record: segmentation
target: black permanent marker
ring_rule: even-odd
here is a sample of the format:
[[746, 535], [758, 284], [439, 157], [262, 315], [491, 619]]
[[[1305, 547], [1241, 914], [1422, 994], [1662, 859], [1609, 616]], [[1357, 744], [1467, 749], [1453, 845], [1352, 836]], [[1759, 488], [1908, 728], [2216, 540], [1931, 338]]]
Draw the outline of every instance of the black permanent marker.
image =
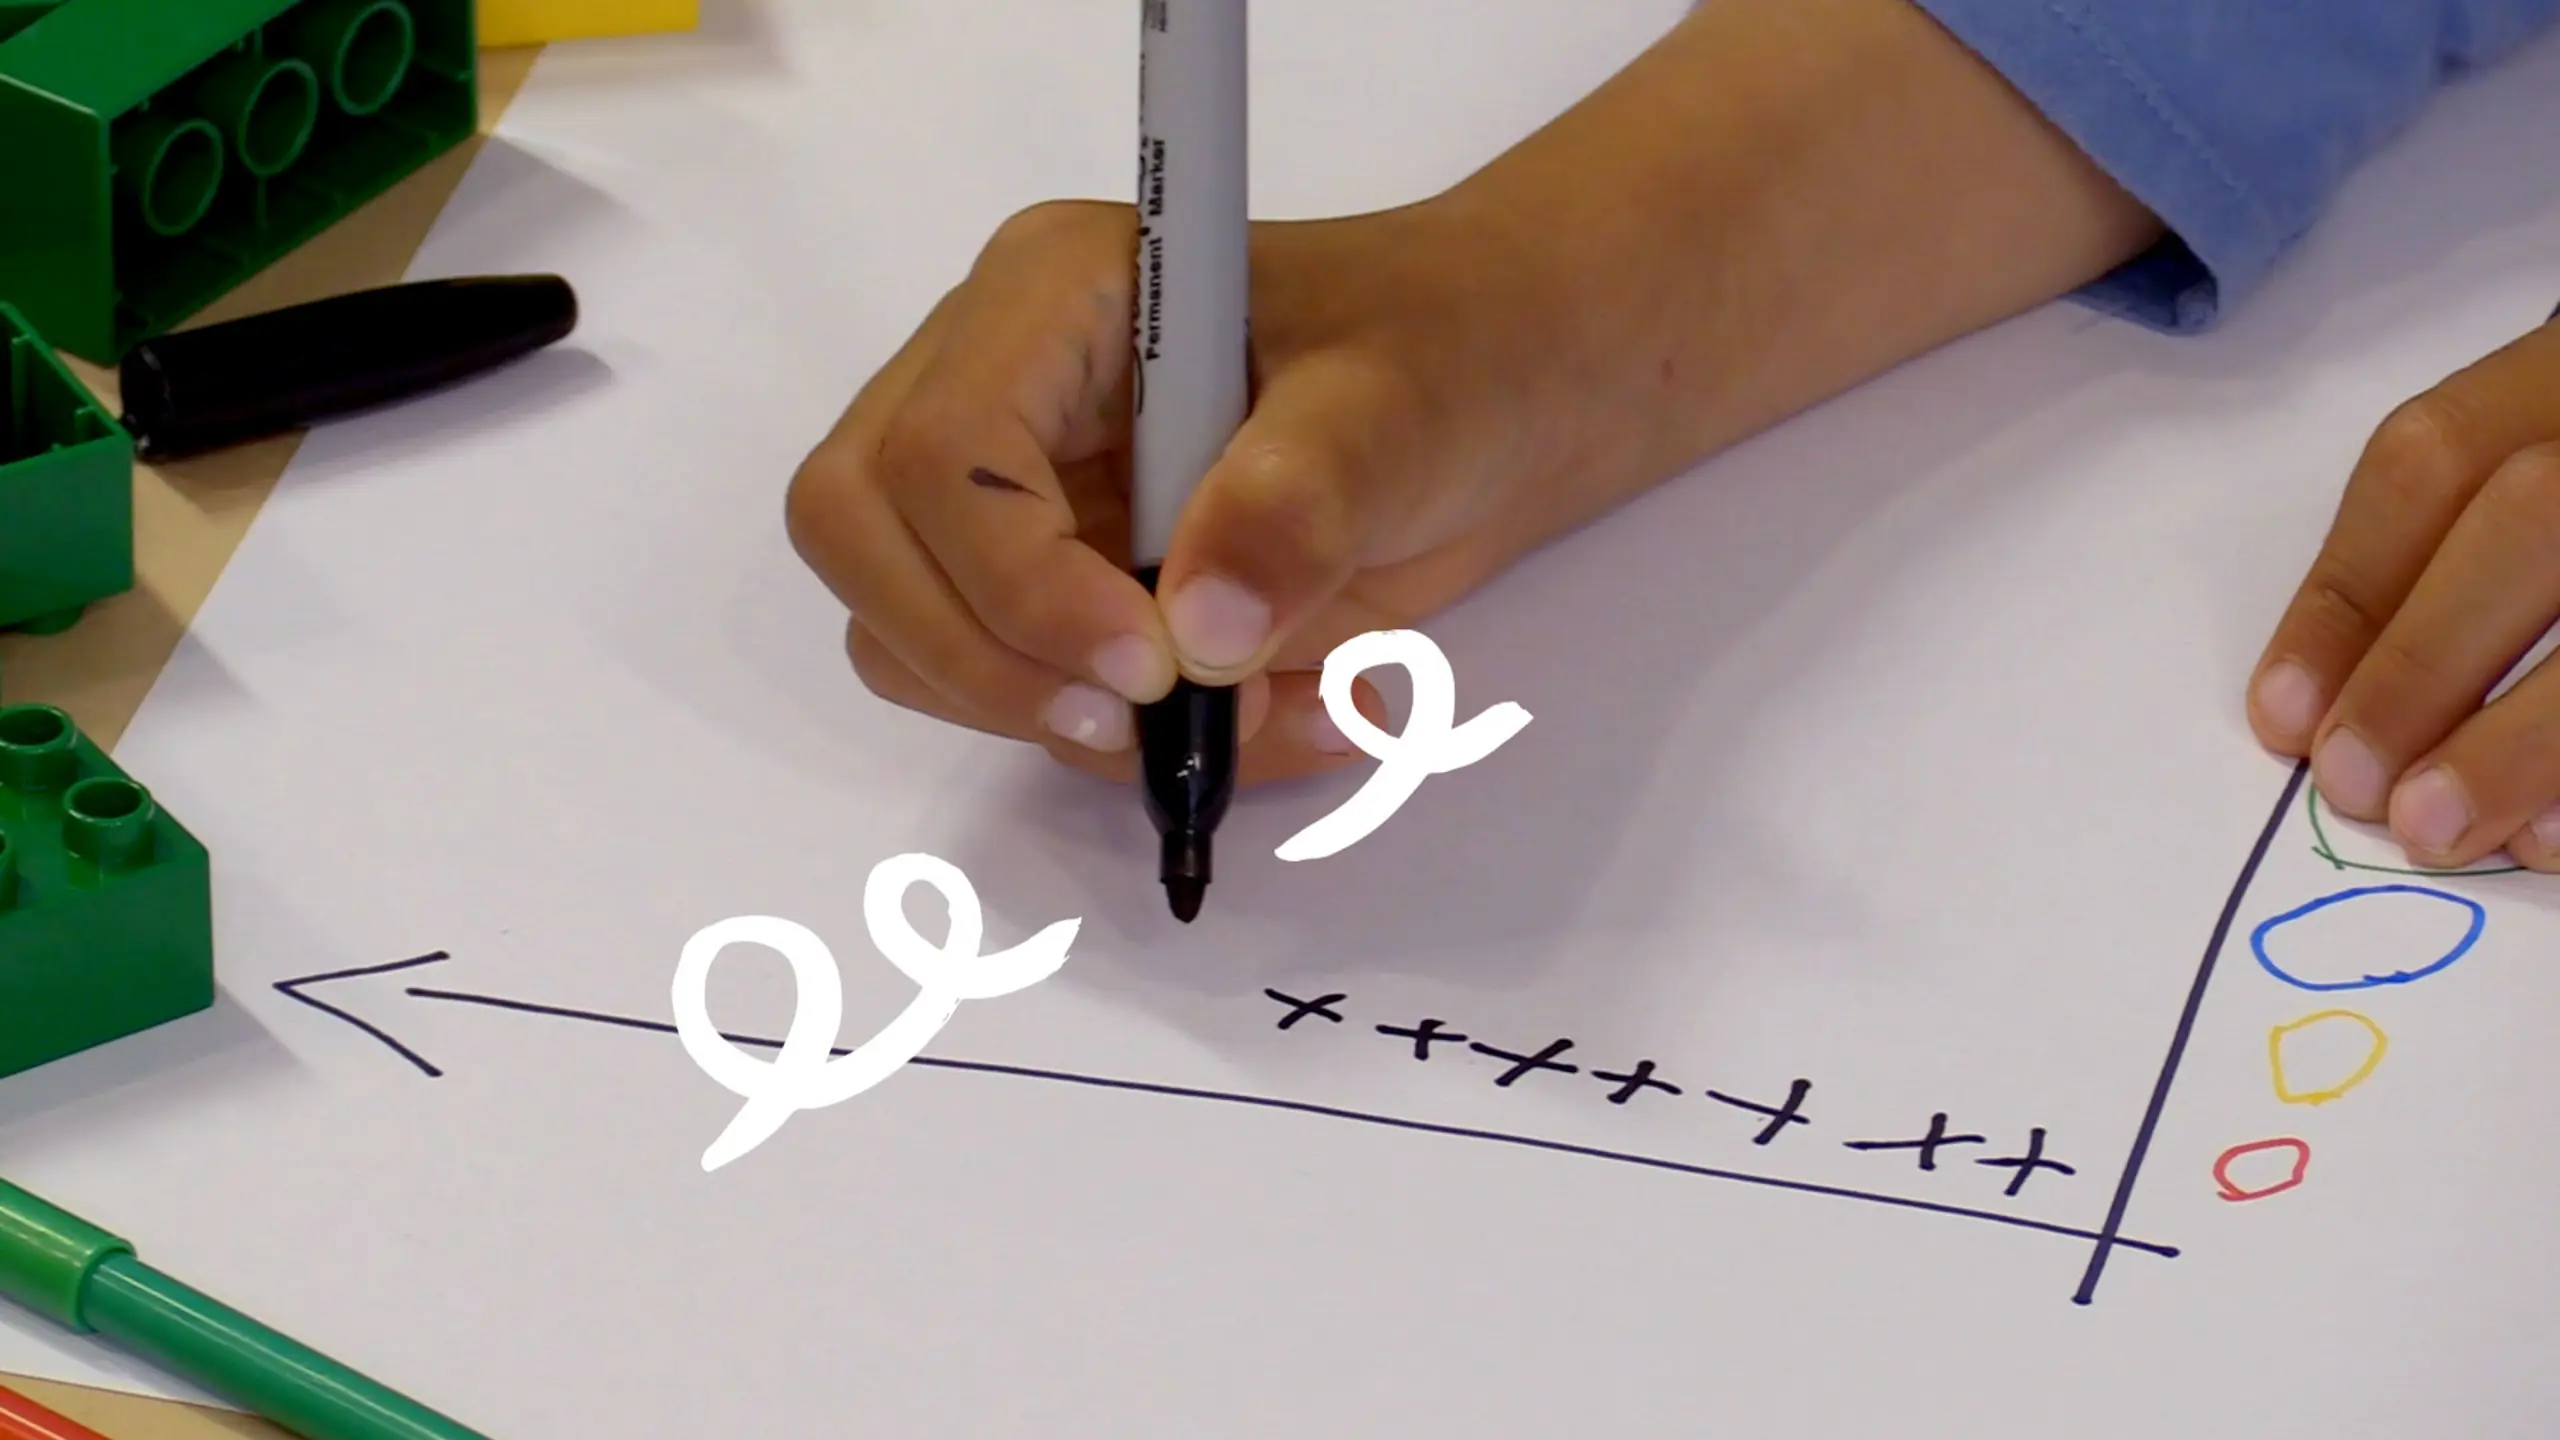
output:
[[138, 345], [123, 359], [120, 376], [126, 423], [141, 459], [157, 462], [224, 448], [403, 400], [480, 374], [551, 344], [573, 332], [578, 316], [577, 296], [566, 281], [554, 275], [515, 275], [425, 280], [367, 290], [155, 338]]
[[[1142, 0], [1132, 497], [1133, 557], [1139, 577], [1152, 591], [1183, 506], [1244, 421], [1248, 406], [1246, 0]], [[1167, 699], [1139, 709], [1136, 725], [1145, 807], [1161, 838], [1160, 872], [1174, 916], [1187, 923], [1197, 916], [1212, 876], [1212, 841], [1234, 793], [1238, 743], [1235, 691], [1179, 680]]]

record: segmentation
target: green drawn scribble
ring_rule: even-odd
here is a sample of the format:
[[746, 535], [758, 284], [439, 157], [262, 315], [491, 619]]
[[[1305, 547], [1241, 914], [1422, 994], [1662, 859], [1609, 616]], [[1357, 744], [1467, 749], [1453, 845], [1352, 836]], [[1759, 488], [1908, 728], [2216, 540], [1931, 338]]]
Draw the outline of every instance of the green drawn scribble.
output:
[[2306, 783], [2303, 790], [2305, 808], [2314, 837], [2313, 852], [2337, 869], [2416, 877], [2483, 876], [2524, 873], [2527, 867], [2515, 863], [2459, 869], [2421, 869], [2370, 864], [2345, 859], [2336, 853], [2329, 839], [2322, 817], [2316, 784]]

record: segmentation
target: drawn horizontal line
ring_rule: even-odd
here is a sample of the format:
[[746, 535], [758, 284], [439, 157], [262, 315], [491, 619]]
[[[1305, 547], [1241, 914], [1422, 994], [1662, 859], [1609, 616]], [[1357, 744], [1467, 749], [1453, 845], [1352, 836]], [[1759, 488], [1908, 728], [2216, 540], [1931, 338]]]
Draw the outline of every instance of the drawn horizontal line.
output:
[[[2002, 1212], [1708, 1166], [1536, 1137], [1412, 1119], [1293, 1100], [995, 1063], [919, 1056], [908, 1063], [929, 1068], [1033, 1079], [1093, 1088], [1248, 1106], [1583, 1157], [1760, 1187], [1844, 1199], [2046, 1233], [2084, 1241], [2106, 1240], [2116, 1246], [2174, 1259], [2178, 1248]], [[671, 1035], [679, 1033], [673, 1024], [472, 993], [411, 986], [410, 996]], [[722, 1032], [731, 1043], [773, 1050], [782, 1048], [779, 1040]], [[838, 1046], [830, 1052], [840, 1057], [851, 1052]]]

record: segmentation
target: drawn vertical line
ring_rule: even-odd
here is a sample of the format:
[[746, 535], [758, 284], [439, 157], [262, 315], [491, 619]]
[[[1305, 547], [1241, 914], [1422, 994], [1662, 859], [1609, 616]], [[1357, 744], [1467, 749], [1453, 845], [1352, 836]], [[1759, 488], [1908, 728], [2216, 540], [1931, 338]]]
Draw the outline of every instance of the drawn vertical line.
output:
[[2227, 895], [2204, 951], [2150, 1098], [2073, 1302], [2088, 1306], [2121, 1234], [2122, 1222], [2218, 962], [2243, 901], [2308, 775], [2308, 760], [2297, 762], [2238, 876]]

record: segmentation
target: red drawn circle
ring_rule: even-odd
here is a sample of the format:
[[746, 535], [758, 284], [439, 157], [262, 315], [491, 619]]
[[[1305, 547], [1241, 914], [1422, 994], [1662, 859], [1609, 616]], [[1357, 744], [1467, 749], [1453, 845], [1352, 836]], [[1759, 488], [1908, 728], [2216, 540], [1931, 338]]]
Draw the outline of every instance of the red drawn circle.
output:
[[[2302, 1184], [2310, 1161], [2310, 1148], [2304, 1140], [2292, 1137], [2277, 1137], [2234, 1146], [2222, 1153], [2213, 1165], [2212, 1172], [2221, 1199], [2232, 1202], [2254, 1201], [2284, 1192]], [[2252, 1190], [2243, 1189], [2230, 1177], [2229, 1168], [2233, 1162], [2252, 1154], [2290, 1148], [2295, 1157], [2289, 1174], [2283, 1180]]]

